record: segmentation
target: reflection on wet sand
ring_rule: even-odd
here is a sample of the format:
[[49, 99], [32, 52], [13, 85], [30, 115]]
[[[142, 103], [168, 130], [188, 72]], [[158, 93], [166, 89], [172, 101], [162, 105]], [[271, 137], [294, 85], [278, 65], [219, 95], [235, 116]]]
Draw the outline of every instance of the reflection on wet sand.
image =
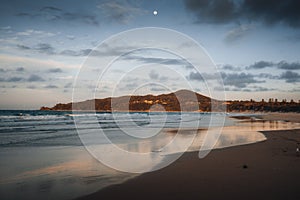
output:
[[[11, 170], [4, 174], [1, 173], [0, 189], [1, 199], [71, 199], [86, 194], [94, 192], [108, 185], [122, 182], [136, 175], [122, 173], [104, 166], [89, 155], [83, 147], [45, 148], [32, 147], [30, 148], [24, 148], [20, 157], [17, 152], [9, 151], [9, 158], [4, 155], [5, 151], [1, 152], [2, 161], [9, 161]], [[35, 159], [39, 161], [38, 163], [28, 163], [33, 152], [34, 152]], [[49, 166], [48, 162], [54, 162]]]

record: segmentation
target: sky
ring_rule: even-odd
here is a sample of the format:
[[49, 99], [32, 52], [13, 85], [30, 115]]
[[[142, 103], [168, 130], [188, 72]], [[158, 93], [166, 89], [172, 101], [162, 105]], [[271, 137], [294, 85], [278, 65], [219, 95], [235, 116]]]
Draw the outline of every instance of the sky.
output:
[[[300, 101], [300, 2], [296, 0], [197, 0], [141, 1], [137, 0], [119, 1], [92, 0], [88, 1], [78, 0], [46, 1], [0, 0], [0, 109], [38, 109], [42, 106], [53, 106], [59, 102], [66, 103], [72, 101], [72, 96], [78, 75], [85, 68], [89, 68], [80, 83], [81, 90], [77, 94], [82, 100], [91, 98], [88, 93], [92, 93], [98, 98], [130, 94], [159, 94], [182, 89], [191, 89], [209, 96], [211, 91], [224, 90], [227, 99], [252, 99], [257, 100], [273, 98]], [[156, 27], [174, 30], [187, 36], [204, 48], [199, 54], [205, 52], [216, 66], [216, 70], [208, 70], [198, 71], [179, 55], [157, 49], [146, 49], [127, 53], [136, 43], [126, 41], [117, 45], [103, 42], [115, 35], [130, 30], [145, 27]], [[101, 75], [96, 63], [100, 66], [97, 59], [114, 61], [105, 73]], [[222, 88], [205, 84], [203, 77], [212, 81], [216, 76], [216, 71], [224, 84]], [[136, 40], [142, 42], [143, 34], [136, 35]], [[198, 55], [191, 47], [187, 46], [191, 54]], [[159, 40], [162, 36], [158, 33], [155, 37]], [[173, 46], [179, 49], [184, 46]], [[157, 15], [152, 14], [157, 10]]]

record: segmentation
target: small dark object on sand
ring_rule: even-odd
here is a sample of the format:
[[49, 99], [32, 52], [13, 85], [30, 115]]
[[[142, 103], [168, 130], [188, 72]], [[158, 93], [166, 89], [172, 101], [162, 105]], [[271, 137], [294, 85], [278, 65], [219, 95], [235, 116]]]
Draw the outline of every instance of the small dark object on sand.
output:
[[245, 163], [243, 166], [243, 169], [247, 169], [248, 167]]

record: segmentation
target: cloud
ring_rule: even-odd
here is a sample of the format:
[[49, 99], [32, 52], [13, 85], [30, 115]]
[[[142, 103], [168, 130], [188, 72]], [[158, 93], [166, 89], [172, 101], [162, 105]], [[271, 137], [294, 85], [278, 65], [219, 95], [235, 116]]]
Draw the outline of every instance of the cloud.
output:
[[237, 88], [243, 88], [247, 87], [248, 84], [257, 83], [261, 83], [266, 81], [262, 81], [256, 80], [254, 75], [253, 74], [245, 73], [221, 73], [222, 75], [224, 85], [233, 86]]
[[187, 9], [195, 14], [197, 18], [196, 23], [223, 23], [231, 21], [236, 18], [237, 14], [236, 11], [236, 7], [233, 1], [227, 0], [185, 0], [185, 5]]
[[248, 69], [260, 69], [268, 67], [274, 66], [274, 63], [273, 62], [265, 61], [258, 61], [260, 62], [255, 62], [255, 63], [245, 68]]
[[230, 87], [214, 87], [214, 90], [219, 91], [224, 91], [222, 90], [229, 91], [234, 91], [251, 92], [260, 92], [273, 91], [276, 89], [263, 87], [259, 86], [255, 86], [255, 85], [253, 86], [249, 86], [248, 88], [244, 88]]
[[129, 4], [124, 1], [122, 2], [111, 1], [107, 2], [100, 4], [97, 5], [97, 8], [99, 8], [105, 17], [106, 18], [112, 21], [115, 21], [122, 24], [128, 24], [136, 15], [140, 15], [145, 13], [147, 12], [142, 9], [137, 7], [135, 7]]
[[7, 26], [3, 27], [0, 27], [0, 31], [10, 31], [11, 30], [11, 26]]
[[138, 84], [136, 83], [128, 83], [121, 89], [132, 90], [138, 88]]
[[285, 80], [285, 82], [289, 83], [293, 83], [300, 82], [300, 75], [298, 73], [290, 71], [285, 71], [287, 72], [283, 72], [279, 77], [279, 79], [281, 79]]
[[51, 85], [47, 85], [43, 88], [52, 89], [59, 88], [55, 85], [49, 84]]
[[158, 64], [156, 63], [167, 65], [179, 65], [186, 66], [184, 67], [190, 69], [195, 68], [188, 63], [188, 62], [183, 59], [165, 58], [156, 57], [152, 57], [134, 56], [127, 56], [123, 58], [127, 60], [134, 60], [139, 61], [143, 63], [150, 64], [148, 63]]
[[150, 90], [154, 92], [163, 92], [168, 91], [164, 88], [160, 87], [151, 87]]
[[275, 76], [268, 73], [261, 73], [257, 75], [259, 76], [257, 77], [263, 78], [274, 79], [278, 79], [278, 76]]
[[71, 12], [67, 12], [63, 13], [54, 20], [61, 19], [68, 21], [77, 21], [82, 22], [88, 24], [95, 25], [99, 25], [99, 23], [96, 16], [92, 14]]
[[49, 69], [48, 72], [53, 73], [62, 73], [63, 72], [62, 69], [58, 68], [51, 68], [53, 69]]
[[50, 44], [46, 43], [39, 43], [34, 49], [40, 52], [40, 53], [53, 54], [54, 54], [54, 49]]
[[96, 15], [93, 14], [89, 11], [83, 10], [76, 12], [72, 12], [66, 11], [60, 8], [51, 6], [45, 6], [47, 7], [42, 7], [39, 11], [33, 12], [21, 12], [16, 15], [17, 16], [22, 17], [37, 18], [46, 20], [51, 21], [71, 21], [83, 23], [93, 25], [99, 25], [99, 23]]
[[270, 91], [274, 91], [274, 89], [273, 88], [269, 88], [258, 86], [254, 86], [251, 88], [255, 89], [251, 91], [259, 92]]
[[[239, 90], [243, 88], [245, 88], [250, 84], [257, 83], [261, 83], [266, 81], [261, 81], [256, 79], [255, 75], [247, 73], [228, 73], [222, 72], [221, 75], [223, 82], [225, 86], [233, 86], [234, 88], [227, 88], [226, 90], [232, 90], [235, 88], [235, 89]], [[204, 80], [200, 74], [199, 73], [191, 72], [188, 77], [188, 79], [193, 80], [203, 81]], [[203, 77], [205, 77], [205, 79], [217, 79], [217, 74], [203, 74]], [[219, 90], [218, 88], [215, 89]]]
[[235, 67], [231, 65], [227, 64], [225, 65], [223, 65], [222, 68], [224, 70], [235, 71], [239, 71], [242, 69], [239, 67]]
[[258, 0], [244, 0], [241, 6], [241, 10], [248, 19], [255, 18], [253, 19], [260, 20], [266, 24], [269, 24], [284, 23], [292, 27], [299, 27], [300, 25], [300, 13], [299, 11], [300, 7], [300, 3], [298, 0], [294, 0], [276, 1], [276, 3], [273, 2], [275, 1], [269, 0], [264, 1]]
[[39, 53], [51, 55], [55, 55], [72, 56], [87, 56], [92, 52], [94, 53], [90, 54], [93, 56], [102, 55], [102, 53], [96, 50], [89, 49], [73, 50], [68, 50], [68, 49], [58, 52], [51, 44], [45, 43], [40, 43], [32, 47], [21, 44], [19, 44], [18, 43], [17, 48], [21, 50], [35, 51]]
[[277, 64], [279, 69], [292, 70], [300, 70], [300, 63], [298, 62], [287, 63], [286, 61], [282, 61]]
[[1, 78], [0, 81], [3, 82], [39, 82], [46, 81], [41, 77], [37, 75], [33, 74], [31, 75], [27, 78], [25, 78], [17, 76], [13, 76], [5, 79], [6, 78]]
[[285, 61], [281, 61], [276, 63], [277, 62], [262, 61], [258, 61], [260, 62], [255, 62], [255, 63], [246, 67], [246, 69], [261, 69], [269, 67], [274, 67], [279, 69], [290, 70], [300, 70], [300, 63], [298, 62], [293, 62], [289, 63]]
[[24, 12], [18, 14], [18, 16], [34, 18], [41, 18], [45, 19], [49, 21], [70, 21], [93, 25], [97, 26], [101, 23], [99, 19], [101, 16], [101, 22], [105, 21], [103, 20], [117, 22], [122, 24], [126, 24], [132, 20], [135, 16], [140, 15], [147, 12], [142, 9], [134, 6], [130, 4], [126, 1], [119, 1], [121, 2], [113, 1], [105, 1], [107, 2], [101, 3], [96, 6], [97, 12], [91, 12], [91, 10], [87, 10], [81, 9], [79, 13], [79, 11], [68, 11], [57, 7], [51, 6], [46, 6], [42, 8], [36, 13], [28, 13]]
[[41, 7], [40, 11], [47, 11], [45, 12], [51, 11], [49, 12], [55, 11], [60, 12], [63, 10], [61, 9], [56, 7], [50, 6], [46, 6], [42, 8]]
[[218, 80], [216, 79], [220, 78], [219, 74], [215, 73], [211, 74], [207, 73], [201, 73], [201, 74], [197, 72], [190, 72], [190, 73], [187, 77], [187, 79], [192, 80], [198, 81], [213, 80], [213, 79]]
[[17, 32], [16, 35], [19, 36], [23, 36], [38, 37], [51, 37], [57, 35], [57, 34], [49, 32], [42, 31], [40, 30], [28, 29], [26, 30], [21, 32]]
[[36, 51], [40, 53], [49, 54], [56, 54], [55, 51], [54, 46], [53, 48], [50, 44], [46, 43], [40, 43], [35, 46], [31, 47], [25, 45], [19, 44], [18, 43], [17, 48], [21, 49], [22, 50], [31, 50]]
[[229, 0], [184, 0], [186, 9], [193, 13], [196, 17], [196, 23], [213, 23], [215, 24], [236, 22], [245, 21], [249, 22], [257, 21], [264, 24], [270, 25], [283, 23], [291, 27], [300, 28], [300, 2], [297, 0], [292, 0], [278, 1], [274, 2], [273, 0], [245, 0], [241, 1]]
[[190, 80], [203, 81], [204, 80], [200, 73], [196, 72], [190, 72], [190, 73], [187, 78]]
[[73, 85], [72, 82], [67, 83], [64, 87], [65, 88], [72, 88]]
[[232, 43], [241, 39], [250, 32], [253, 28], [253, 26], [251, 25], [241, 25], [233, 29], [228, 32], [227, 33], [225, 36], [224, 41], [227, 43]]
[[7, 82], [20, 82], [24, 80], [22, 77], [12, 77], [5, 80]]
[[157, 80], [159, 77], [159, 75], [156, 71], [152, 70], [151, 70], [149, 74], [149, 77], [153, 80]]
[[20, 72], [24, 72], [25, 71], [24, 67], [19, 67], [15, 69], [17, 70], [15, 71]]
[[32, 75], [31, 74], [27, 80], [29, 82], [41, 82], [46, 81], [41, 77], [37, 75], [33, 74]]
[[26, 87], [29, 89], [36, 89], [37, 87], [33, 85], [30, 85]]
[[18, 44], [17, 47], [18, 48], [22, 50], [29, 50], [32, 49], [28, 46], [20, 44]]
[[66, 38], [70, 40], [74, 40], [76, 37], [73, 35], [67, 35]]
[[[70, 50], [64, 50], [59, 53], [60, 55], [71, 56], [88, 56], [92, 51], [92, 49], [82, 49], [78, 51]], [[95, 54], [98, 52], [95, 50], [94, 49], [93, 54]]]

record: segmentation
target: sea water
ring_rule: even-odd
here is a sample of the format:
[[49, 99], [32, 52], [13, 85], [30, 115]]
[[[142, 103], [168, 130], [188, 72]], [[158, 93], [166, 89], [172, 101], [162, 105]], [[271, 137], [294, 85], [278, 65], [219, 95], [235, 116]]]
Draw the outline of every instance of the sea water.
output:
[[[123, 172], [107, 167], [92, 156], [83, 145], [96, 146], [100, 151], [112, 143], [127, 151], [141, 153], [154, 152], [163, 155], [175, 153], [180, 153], [180, 142], [174, 147], [164, 150], [163, 147], [169, 143], [177, 133], [182, 142], [195, 136], [188, 133], [192, 130], [196, 130], [197, 135], [187, 151], [198, 151], [205, 138], [205, 130], [221, 126], [225, 126], [214, 148], [219, 148], [260, 141], [265, 139], [263, 135], [256, 132], [258, 130], [265, 130], [270, 128], [270, 124], [262, 128], [261, 123], [249, 125], [237, 124], [236, 120], [230, 119], [226, 113], [184, 113], [140, 112], [98, 113], [50, 111], [2, 110], [0, 116], [0, 199], [71, 199], [94, 192], [106, 186], [122, 182], [137, 175]], [[106, 137], [94, 139], [100, 128]], [[78, 133], [85, 135], [86, 140], [82, 142]], [[275, 128], [284, 128], [282, 123]], [[148, 161], [151, 162], [151, 156]]]

